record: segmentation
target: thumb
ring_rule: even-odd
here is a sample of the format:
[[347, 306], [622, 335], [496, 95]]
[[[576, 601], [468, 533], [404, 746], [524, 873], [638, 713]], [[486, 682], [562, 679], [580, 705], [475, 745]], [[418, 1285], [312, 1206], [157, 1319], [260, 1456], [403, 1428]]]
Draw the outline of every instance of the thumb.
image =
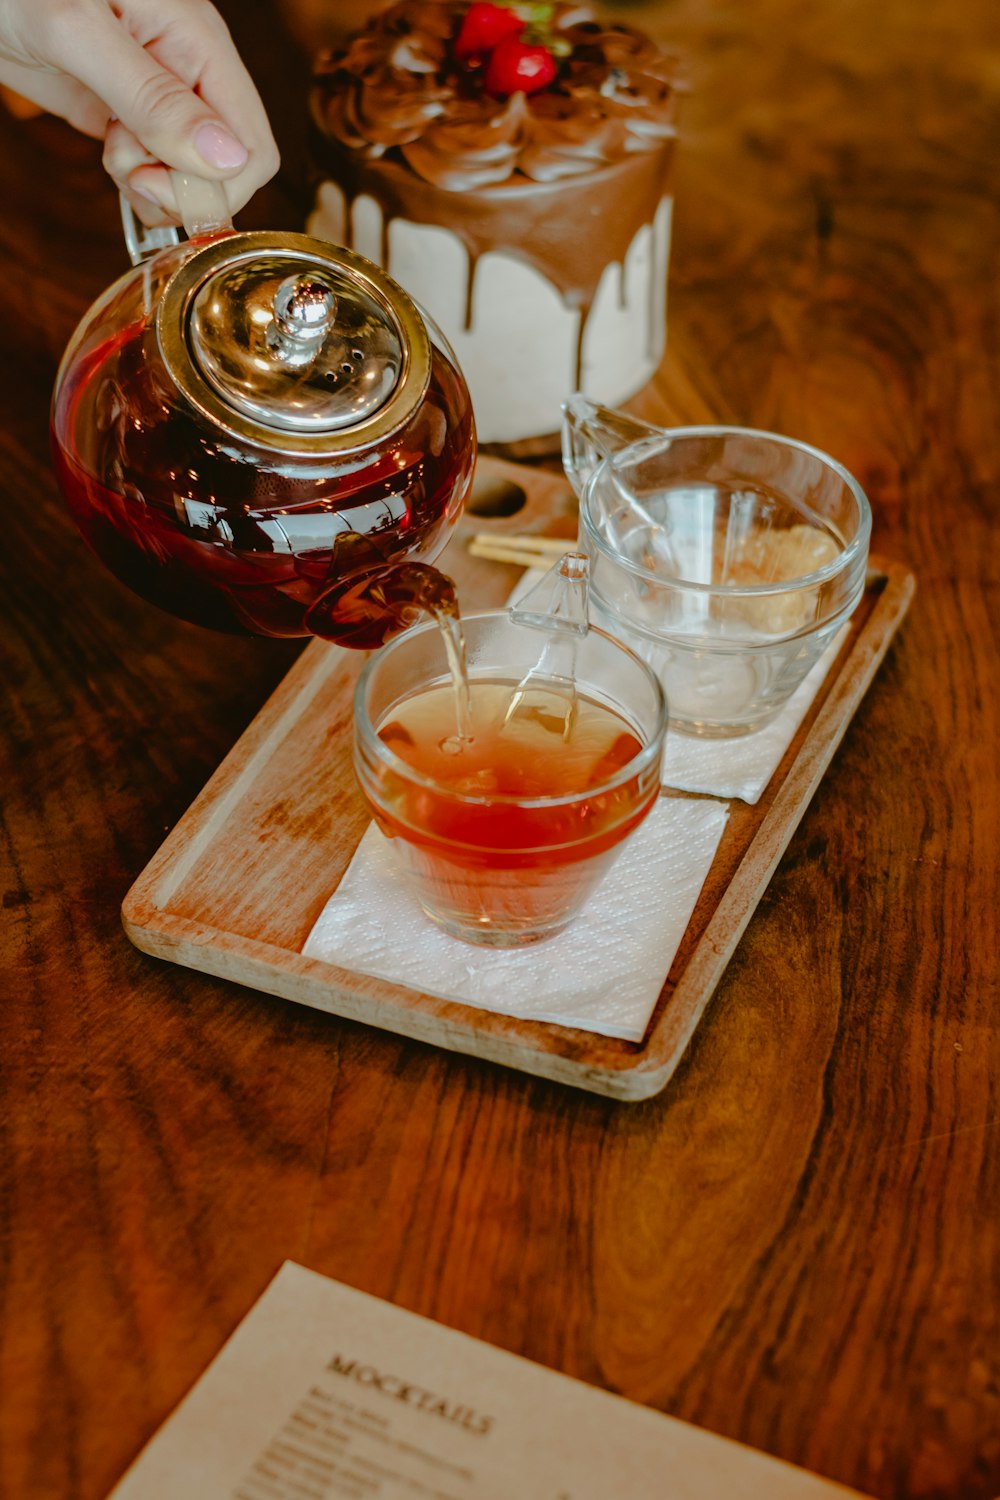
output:
[[106, 103], [111, 111], [155, 159], [171, 167], [197, 175], [221, 178], [232, 175], [244, 167], [250, 154], [215, 111], [170, 70], [160, 65], [128, 32], [109, 10], [102, 7], [97, 16], [91, 15], [87, 45], [75, 53], [73, 73]]

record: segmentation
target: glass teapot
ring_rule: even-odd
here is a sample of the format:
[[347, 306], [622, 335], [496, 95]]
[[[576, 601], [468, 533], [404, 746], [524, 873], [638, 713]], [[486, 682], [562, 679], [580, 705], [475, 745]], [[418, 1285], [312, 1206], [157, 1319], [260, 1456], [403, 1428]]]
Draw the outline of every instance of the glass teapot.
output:
[[[364, 648], [375, 644], [407, 619], [393, 612], [393, 580], [419, 591], [460, 512], [475, 466], [475, 437], [470, 397], [453, 355], [439, 331], [377, 266], [344, 249], [296, 233], [236, 233], [218, 185], [174, 174], [188, 240], [171, 230], [142, 231], [124, 203], [123, 216], [133, 268], [98, 300], [73, 334], [57, 376], [52, 413], [53, 455], [60, 487], [85, 540], [116, 576], [137, 593], [185, 620], [233, 633], [288, 637], [314, 633]], [[358, 578], [389, 580], [389, 586], [358, 591]]]

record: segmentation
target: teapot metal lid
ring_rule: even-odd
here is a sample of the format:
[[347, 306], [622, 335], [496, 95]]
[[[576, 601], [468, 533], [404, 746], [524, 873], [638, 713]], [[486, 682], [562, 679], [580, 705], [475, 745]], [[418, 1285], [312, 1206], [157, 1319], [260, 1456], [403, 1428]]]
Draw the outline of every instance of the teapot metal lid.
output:
[[317, 456], [351, 452], [386, 438], [409, 418], [425, 396], [430, 376], [430, 345], [424, 322], [411, 299], [374, 264], [347, 250], [295, 233], [254, 232], [227, 235], [207, 243], [180, 267], [166, 286], [157, 314], [157, 336], [164, 363], [182, 394], [204, 417], [231, 436], [284, 454]]

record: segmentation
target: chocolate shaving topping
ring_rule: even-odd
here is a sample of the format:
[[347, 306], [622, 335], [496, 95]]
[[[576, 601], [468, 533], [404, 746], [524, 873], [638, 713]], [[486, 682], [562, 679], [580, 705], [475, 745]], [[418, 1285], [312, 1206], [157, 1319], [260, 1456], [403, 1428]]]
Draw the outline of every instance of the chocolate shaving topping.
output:
[[317, 70], [318, 113], [331, 137], [363, 157], [401, 159], [420, 177], [447, 190], [462, 191], [521, 178], [545, 182], [580, 174], [637, 152], [654, 151], [674, 132], [679, 75], [676, 60], [662, 53], [650, 38], [632, 28], [597, 21], [581, 5], [556, 3], [551, 24], [559, 72], [552, 85], [532, 95], [515, 94], [508, 100], [494, 100], [482, 90], [482, 71], [456, 60], [453, 43], [468, 5], [445, 0], [401, 0], [378, 14], [340, 50], [322, 59]]

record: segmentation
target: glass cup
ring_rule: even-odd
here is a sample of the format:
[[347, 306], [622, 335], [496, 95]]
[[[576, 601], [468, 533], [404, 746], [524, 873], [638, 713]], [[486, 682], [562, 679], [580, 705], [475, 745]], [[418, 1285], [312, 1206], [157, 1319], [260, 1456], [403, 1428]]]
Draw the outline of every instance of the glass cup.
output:
[[506, 947], [531, 943], [560, 931], [579, 911], [657, 799], [668, 708], [658, 677], [629, 649], [596, 627], [567, 646], [560, 672], [539, 669], [549, 632], [518, 623], [505, 611], [471, 615], [463, 621], [472, 711], [462, 740], [443, 633], [433, 621], [417, 626], [392, 640], [368, 659], [355, 694], [354, 761], [360, 785], [382, 832], [391, 840], [399, 873], [426, 913], [451, 935], [479, 945]]
[[580, 543], [590, 559], [590, 617], [641, 655], [660, 676], [669, 699], [672, 729], [707, 738], [733, 737], [759, 729], [774, 718], [856, 608], [865, 587], [871, 516], [867, 498], [855, 479], [833, 459], [806, 444], [771, 433], [728, 427], [654, 429], [575, 397], [566, 406], [566, 468], [580, 496]]

